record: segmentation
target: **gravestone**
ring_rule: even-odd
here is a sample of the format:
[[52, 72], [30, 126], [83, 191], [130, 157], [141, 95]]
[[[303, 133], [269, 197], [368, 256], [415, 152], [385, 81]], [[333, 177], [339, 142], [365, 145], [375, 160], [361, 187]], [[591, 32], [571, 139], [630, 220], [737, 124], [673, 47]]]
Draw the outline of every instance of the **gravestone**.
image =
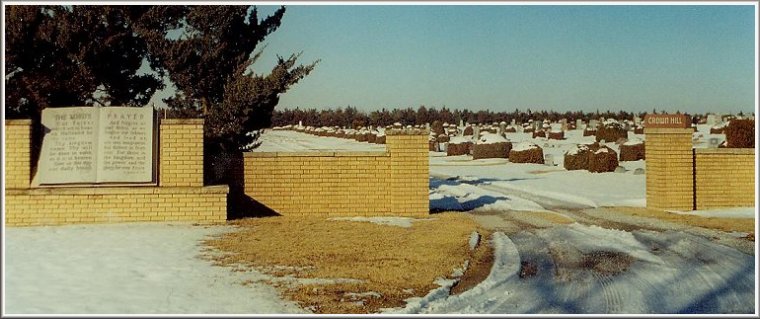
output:
[[552, 154], [545, 154], [544, 163], [547, 166], [554, 166], [554, 158]]
[[582, 119], [577, 119], [576, 122], [576, 129], [583, 129], [583, 127], [584, 123]]
[[713, 137], [708, 140], [708, 148], [718, 148], [718, 147], [720, 143], [720, 139], [716, 137]]
[[144, 183], [153, 181], [155, 161], [154, 142], [154, 111], [152, 107], [81, 107], [49, 108], [42, 110], [41, 123], [45, 130], [36, 178], [38, 184], [104, 183]]
[[718, 124], [719, 122], [719, 117], [715, 114], [708, 114], [707, 116], [706, 123], [707, 125], [714, 126]]
[[634, 123], [637, 127], [638, 126], [641, 124], [642, 120], [640, 117], [636, 116], [634, 116]]
[[567, 119], [562, 119], [559, 121], [560, 127], [560, 129], [564, 132], [565, 130], [566, 132], [568, 128], [567, 123]]
[[598, 120], [595, 120], [593, 119], [589, 121], [588, 129], [589, 128], [593, 130], [597, 129], [598, 123], [599, 123]]

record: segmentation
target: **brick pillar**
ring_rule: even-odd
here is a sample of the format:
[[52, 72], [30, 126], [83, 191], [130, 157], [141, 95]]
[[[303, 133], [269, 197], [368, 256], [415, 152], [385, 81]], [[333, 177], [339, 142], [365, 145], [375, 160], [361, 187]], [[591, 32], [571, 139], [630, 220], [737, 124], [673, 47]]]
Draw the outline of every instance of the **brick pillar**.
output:
[[694, 184], [693, 169], [694, 159], [692, 141], [693, 128], [645, 128], [646, 148], [646, 196], [647, 208], [657, 209], [690, 210], [694, 209]]
[[418, 216], [425, 216], [429, 214], [429, 169], [428, 146], [428, 135], [426, 131], [418, 132], [399, 130], [388, 130], [386, 140], [386, 146], [390, 156], [390, 175], [391, 215]]
[[5, 120], [5, 152], [4, 156], [5, 178], [5, 185], [6, 189], [25, 189], [30, 187], [31, 177], [30, 168], [31, 170], [31, 159], [30, 155], [31, 147], [31, 120]]
[[160, 124], [159, 159], [159, 170], [158, 174], [159, 186], [166, 186], [170, 187], [177, 186], [192, 187], [203, 186], [203, 119], [161, 119]]

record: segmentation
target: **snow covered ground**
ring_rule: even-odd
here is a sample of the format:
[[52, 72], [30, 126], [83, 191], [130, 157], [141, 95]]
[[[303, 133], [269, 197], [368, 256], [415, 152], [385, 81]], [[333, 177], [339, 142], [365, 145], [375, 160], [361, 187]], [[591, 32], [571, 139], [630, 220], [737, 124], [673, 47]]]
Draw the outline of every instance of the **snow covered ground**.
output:
[[[630, 314], [664, 313], [755, 313], [754, 258], [728, 247], [712, 243], [707, 239], [682, 232], [669, 232], [661, 233], [646, 231], [626, 232], [576, 224], [531, 232], [522, 232], [510, 238], [502, 233], [495, 233], [492, 241], [495, 248], [495, 261], [490, 275], [477, 286], [459, 295], [450, 296], [434, 290], [427, 298], [413, 299], [405, 309], [389, 309], [387, 313], [418, 313], [433, 314], [450, 313], [485, 314], [617, 313]], [[535, 265], [537, 270], [534, 275], [521, 278], [520, 273], [523, 261]], [[452, 282], [441, 282], [446, 285]]]
[[227, 268], [213, 266], [209, 261], [200, 259], [201, 247], [198, 242], [209, 236], [233, 229], [224, 226], [205, 227], [186, 224], [153, 224], [138, 223], [130, 224], [5, 228], [4, 303], [4, 314], [236, 314], [305, 313], [296, 304], [281, 299], [272, 287], [255, 283], [243, 286], [243, 281], [266, 278], [262, 274], [255, 272], [232, 272]]
[[[634, 174], [636, 169], [645, 167], [644, 160], [619, 162], [627, 171], [620, 173], [592, 173], [585, 170], [568, 171], [564, 169], [564, 153], [581, 143], [594, 143], [594, 136], [582, 137], [582, 130], [566, 131], [566, 140], [551, 140], [543, 138], [533, 138], [527, 133], [506, 133], [508, 139], [514, 143], [531, 141], [542, 147], [544, 154], [552, 156], [554, 165], [534, 164], [514, 164], [505, 159], [485, 159], [473, 160], [470, 155], [448, 156], [443, 152], [431, 152], [430, 164], [431, 184], [431, 207], [440, 210], [458, 210], [461, 205], [466, 210], [477, 209], [484, 210], [495, 209], [534, 210], [542, 208], [549, 209], [557, 207], [566, 208], [581, 208], [618, 205], [640, 207], [645, 207], [645, 174]], [[628, 139], [644, 139], [643, 135], [630, 133]], [[619, 153], [619, 146], [614, 143], [605, 144]]]
[[320, 151], [385, 151], [385, 145], [362, 142], [349, 139], [330, 137], [322, 137], [293, 131], [281, 130], [267, 130], [260, 136], [261, 145], [253, 151], [256, 152], [297, 152]]

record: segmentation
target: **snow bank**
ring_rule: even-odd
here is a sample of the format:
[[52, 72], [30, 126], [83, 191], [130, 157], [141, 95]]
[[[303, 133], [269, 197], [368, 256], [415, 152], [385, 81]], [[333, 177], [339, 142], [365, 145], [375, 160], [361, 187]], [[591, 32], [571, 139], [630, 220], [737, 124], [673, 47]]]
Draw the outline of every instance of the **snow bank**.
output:
[[684, 215], [692, 215], [706, 217], [733, 218], [756, 218], [756, 212], [754, 207], [748, 207], [746, 208], [728, 208], [716, 209], [704, 210], [684, 211], [680, 211], [668, 210], [668, 212]]

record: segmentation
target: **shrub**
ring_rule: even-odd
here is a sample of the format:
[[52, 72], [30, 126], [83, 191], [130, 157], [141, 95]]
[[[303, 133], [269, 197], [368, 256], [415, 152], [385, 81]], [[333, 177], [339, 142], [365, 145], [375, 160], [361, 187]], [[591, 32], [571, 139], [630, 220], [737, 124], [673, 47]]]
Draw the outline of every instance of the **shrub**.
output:
[[510, 162], [515, 163], [529, 163], [544, 164], [544, 159], [543, 150], [537, 145], [533, 143], [527, 142], [523, 142], [516, 145], [509, 153], [509, 158]]
[[464, 130], [464, 131], [463, 135], [467, 136], [471, 136], [474, 135], [474, 130], [472, 126], [467, 126]]
[[714, 126], [710, 128], [710, 134], [724, 134], [725, 132], [725, 127], [724, 125], [720, 125], [718, 126]]
[[598, 142], [602, 140], [609, 141], [616, 141], [621, 138], [628, 138], [628, 133], [623, 127], [620, 123], [611, 121], [599, 126], [599, 128], [596, 133], [596, 141]]
[[590, 129], [586, 128], [585, 130], [584, 128], [583, 136], [595, 136], [597, 132], [595, 129]]
[[581, 169], [588, 170], [589, 162], [589, 158], [592, 152], [589, 146], [590, 145], [580, 144], [573, 149], [568, 150], [564, 155], [564, 168], [567, 170], [579, 170]]
[[433, 132], [437, 135], [444, 134], [444, 129], [443, 124], [438, 120], [436, 120], [432, 123], [431, 128], [432, 132]]
[[447, 146], [447, 156], [469, 155], [473, 144], [471, 140], [461, 137], [453, 137]]
[[620, 145], [620, 161], [635, 161], [645, 159], [645, 146], [644, 142], [628, 142]]
[[562, 131], [558, 131], [556, 132], [552, 131], [547, 134], [549, 134], [548, 138], [551, 139], [560, 140], [564, 140], [564, 132]]
[[517, 131], [515, 127], [513, 126], [507, 126], [504, 131], [504, 132], [511, 133], [516, 133]]
[[734, 148], [754, 148], [755, 144], [755, 125], [754, 120], [748, 119], [742, 119], [740, 120], [736, 119], [731, 121], [725, 130], [727, 145], [727, 147]]
[[478, 140], [476, 144], [472, 145], [472, 153], [473, 159], [494, 158], [508, 158], [512, 145], [509, 141], [500, 135], [488, 133], [486, 133]]
[[546, 134], [544, 130], [536, 130], [538, 131], [534, 131], [532, 135], [533, 138], [540, 137], [546, 137]]
[[589, 172], [612, 172], [616, 169], [619, 164], [616, 152], [608, 147], [602, 145], [597, 149], [592, 152], [589, 157]]
[[439, 143], [444, 143], [449, 142], [450, 138], [448, 135], [444, 134], [440, 134], [439, 136], [438, 134], [437, 141]]

